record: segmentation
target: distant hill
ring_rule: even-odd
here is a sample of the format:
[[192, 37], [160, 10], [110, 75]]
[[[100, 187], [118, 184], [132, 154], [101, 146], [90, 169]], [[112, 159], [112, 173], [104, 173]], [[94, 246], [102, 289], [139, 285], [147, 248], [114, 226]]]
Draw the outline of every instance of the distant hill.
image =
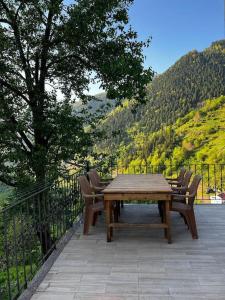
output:
[[206, 99], [212, 99], [221, 95], [225, 95], [225, 40], [215, 42], [208, 48], [201, 52], [194, 50], [179, 59], [175, 64], [162, 74], [156, 77], [148, 87], [148, 100], [146, 104], [141, 106], [137, 109], [135, 114], [133, 114], [131, 105], [126, 105], [122, 108], [117, 108], [110, 112], [106, 121], [104, 121], [104, 128], [107, 133], [107, 137], [102, 144], [104, 149], [115, 149], [121, 142], [128, 146], [131, 140], [128, 131], [136, 124], [143, 133], [149, 133], [154, 132], [167, 125], [175, 123], [177, 119], [182, 117], [192, 110], [202, 106], [202, 102]]
[[93, 96], [92, 98], [87, 104], [83, 105], [81, 101], [77, 101], [74, 106], [75, 111], [76, 110], [80, 110], [83, 106], [88, 107], [89, 111], [93, 113], [97, 113], [101, 111], [102, 109], [106, 113], [110, 112], [115, 106], [115, 102], [116, 101], [107, 99], [106, 94], [105, 92], [101, 93], [100, 93]]

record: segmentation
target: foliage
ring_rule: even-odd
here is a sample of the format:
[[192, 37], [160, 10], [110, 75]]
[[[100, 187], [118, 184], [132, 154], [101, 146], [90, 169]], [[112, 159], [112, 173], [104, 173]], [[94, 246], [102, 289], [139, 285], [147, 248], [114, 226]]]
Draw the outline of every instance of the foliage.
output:
[[[132, 113], [133, 108], [131, 101], [128, 106], [120, 110], [114, 109], [108, 116], [106, 120], [103, 124], [107, 137], [101, 145], [105, 152], [110, 152], [114, 149], [117, 149], [122, 140], [126, 146], [132, 141], [132, 137], [129, 133], [130, 129], [134, 127], [138, 122], [138, 130], [146, 134], [153, 133], [185, 116], [189, 112], [194, 109], [201, 107], [202, 103], [205, 99], [211, 99], [225, 94], [225, 40], [212, 43], [212, 46], [202, 52], [192, 51], [180, 59], [162, 75], [156, 76], [148, 87], [148, 95], [146, 104], [136, 108], [135, 113]], [[154, 140], [154, 133], [151, 138]], [[197, 120], [198, 115], [194, 116]]]
[[9, 199], [10, 197], [13, 193], [13, 188], [11, 188], [2, 183], [0, 183], [0, 212], [1, 210], [1, 209], [8, 205]]
[[[78, 163], [84, 159], [98, 132], [96, 128], [96, 117], [90, 114], [89, 110], [85, 108], [78, 112], [74, 111], [72, 106], [76, 98], [86, 102], [91, 99], [85, 93], [91, 83], [96, 80], [101, 82], [101, 87], [107, 90], [107, 97], [115, 99], [119, 103], [125, 98], [143, 102], [145, 97], [146, 85], [151, 79], [153, 71], [143, 69], [144, 57], [142, 53], [143, 47], [148, 46], [149, 42], [142, 42], [137, 39], [137, 34], [129, 25], [128, 10], [133, 0], [79, 0], [70, 5], [66, 5], [62, 0], [31, 1], [0, 0], [0, 148], [0, 180], [10, 185], [15, 186], [33, 180], [42, 181], [47, 177], [56, 176], [65, 169], [65, 162], [74, 160]], [[89, 124], [88, 130], [84, 130], [84, 124]]]
[[167, 126], [160, 130], [152, 133], [146, 133], [145, 135], [137, 123], [128, 132], [131, 141], [126, 147], [122, 141], [119, 150], [120, 163], [123, 165], [137, 165], [144, 164], [147, 162], [153, 165], [164, 164], [169, 165], [171, 161], [177, 165], [188, 164], [225, 164], [225, 95], [218, 98], [205, 101], [203, 105], [200, 109], [192, 111], [182, 118], [179, 118], [174, 125]]
[[[26, 267], [20, 266], [17, 267], [19, 268], [13, 267], [9, 269], [10, 277], [12, 281], [11, 284], [14, 283], [16, 283], [17, 278], [17, 274], [18, 276], [19, 281], [21, 281], [20, 283], [24, 284], [24, 282], [22, 281], [24, 277], [24, 272], [28, 273], [30, 270], [30, 266], [24, 266]], [[2, 299], [9, 299], [7, 292], [7, 273], [5, 270], [4, 272], [0, 272], [0, 294], [2, 297]], [[14, 286], [12, 289], [12, 293], [14, 294], [16, 293], [16, 289]], [[33, 269], [35, 269], [35, 265], [33, 265]]]

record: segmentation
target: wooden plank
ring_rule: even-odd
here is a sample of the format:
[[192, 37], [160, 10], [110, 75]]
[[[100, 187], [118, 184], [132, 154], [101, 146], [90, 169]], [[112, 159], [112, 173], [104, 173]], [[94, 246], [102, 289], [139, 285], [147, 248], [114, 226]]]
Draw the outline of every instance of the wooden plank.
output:
[[150, 193], [139, 193], [135, 192], [131, 193], [121, 193], [121, 190], [120, 193], [115, 193], [111, 192], [111, 193], [104, 194], [104, 199], [107, 200], [113, 201], [116, 200], [130, 201], [134, 200], [141, 201], [163, 201], [170, 200], [171, 198], [170, 194], [166, 193], [161, 193], [156, 194]]
[[164, 223], [159, 223], [155, 224], [155, 223], [150, 224], [144, 223], [145, 224], [141, 223], [110, 223], [109, 225], [110, 227], [119, 228], [135, 227], [138, 228], [149, 228], [154, 229], [161, 228], [159, 229], [164, 228], [168, 228], [168, 225]]
[[162, 174], [146, 174], [144, 175], [118, 175], [103, 191], [104, 194], [111, 193], [119, 193], [123, 192], [124, 193], [128, 192], [133, 193], [172, 193], [172, 190], [170, 186], [165, 179]]

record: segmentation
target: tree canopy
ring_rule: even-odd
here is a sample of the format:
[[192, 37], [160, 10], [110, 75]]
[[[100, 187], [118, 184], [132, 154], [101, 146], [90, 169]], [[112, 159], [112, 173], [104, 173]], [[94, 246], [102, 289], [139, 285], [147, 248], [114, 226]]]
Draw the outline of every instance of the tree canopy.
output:
[[[115, 99], [119, 103], [125, 98], [143, 102], [145, 98], [146, 84], [152, 79], [152, 71], [143, 67], [144, 57], [142, 48], [148, 46], [149, 41], [143, 42], [139, 40], [137, 34], [129, 25], [128, 9], [134, 0], [78, 0], [69, 5], [60, 0], [0, 0], [0, 180], [10, 185], [17, 185], [32, 178], [36, 180], [42, 180], [57, 173], [65, 166], [64, 162], [85, 157], [88, 147], [91, 146], [97, 132], [95, 119], [89, 112], [84, 110], [75, 113], [72, 108], [72, 104], [77, 98], [85, 102], [91, 97], [86, 95], [90, 83], [96, 80], [100, 81], [101, 85], [107, 92], [107, 97]], [[89, 125], [89, 130], [84, 129], [84, 124]]]

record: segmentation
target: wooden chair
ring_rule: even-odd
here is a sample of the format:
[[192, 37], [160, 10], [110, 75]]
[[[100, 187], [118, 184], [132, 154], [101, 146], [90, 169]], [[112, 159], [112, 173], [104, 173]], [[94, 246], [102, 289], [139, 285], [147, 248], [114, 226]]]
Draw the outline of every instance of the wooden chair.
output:
[[170, 210], [173, 211], [179, 212], [183, 217], [185, 222], [190, 230], [193, 239], [198, 239], [198, 236], [196, 223], [194, 211], [194, 201], [197, 194], [198, 187], [200, 182], [202, 178], [200, 175], [195, 175], [192, 182], [188, 188], [187, 193], [183, 195], [181, 194], [177, 194], [175, 195], [176, 199], [180, 198], [179, 202], [172, 201], [172, 204]]
[[181, 181], [181, 186], [173, 187], [172, 188], [174, 195], [175, 193], [178, 194], [186, 194], [187, 190], [188, 190], [188, 186], [193, 173], [192, 171], [187, 171], [184, 176], [182, 183]]
[[[111, 183], [109, 182], [111, 181], [101, 181], [101, 178], [96, 170], [97, 169], [92, 169], [87, 173], [88, 175], [88, 177], [91, 183], [91, 185], [96, 192], [100, 192], [106, 188], [107, 184]], [[120, 206], [123, 207], [123, 201], [116, 201], [117, 208], [118, 214], [119, 216], [120, 214]]]
[[[95, 225], [96, 223], [99, 212], [105, 211], [104, 210], [104, 195], [101, 193], [95, 194], [93, 189], [88, 181], [86, 176], [83, 175], [78, 177], [78, 181], [81, 189], [82, 198], [83, 198], [85, 204], [84, 211], [84, 223], [83, 234], [86, 235], [88, 234], [90, 225]], [[115, 207], [113, 205], [113, 212], [115, 221], [118, 221], [118, 213]]]
[[100, 177], [98, 176], [97, 172], [95, 173], [94, 171], [90, 170], [87, 174], [92, 187], [93, 188], [95, 192], [100, 192], [106, 188], [107, 184], [102, 184], [104, 183], [100, 181]]
[[[191, 177], [193, 173], [192, 171], [187, 171], [184, 176], [183, 180], [180, 187], [172, 187], [173, 193], [173, 201], [184, 202], [184, 199], [177, 198], [176, 195], [185, 195], [188, 189], [188, 187]], [[158, 208], [159, 214], [161, 218], [162, 222], [163, 220], [163, 205], [162, 201], [158, 201]]]
[[91, 169], [90, 172], [92, 172], [100, 184], [101, 185], [105, 185], [109, 184], [112, 180], [112, 178], [108, 179], [102, 179], [96, 169]]
[[183, 182], [186, 171], [186, 169], [185, 168], [181, 168], [179, 174], [177, 178], [166, 178], [167, 181], [168, 179], [168, 183], [172, 185], [181, 186], [182, 182]]
[[95, 224], [97, 220], [98, 212], [105, 210], [104, 209], [103, 198], [103, 194], [94, 194], [94, 192], [89, 183], [86, 177], [87, 176], [81, 176], [77, 178], [81, 189], [81, 193], [85, 204], [84, 211], [84, 221], [83, 234], [87, 236], [89, 229], [90, 225], [95, 225]]

